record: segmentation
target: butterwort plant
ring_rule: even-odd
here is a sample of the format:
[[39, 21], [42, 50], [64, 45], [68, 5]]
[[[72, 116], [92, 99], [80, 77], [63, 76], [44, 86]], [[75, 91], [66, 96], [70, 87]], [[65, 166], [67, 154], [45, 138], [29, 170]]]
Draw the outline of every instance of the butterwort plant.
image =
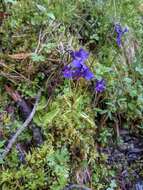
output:
[[77, 51], [73, 51], [71, 52], [72, 62], [68, 65], [64, 67], [63, 72], [63, 76], [68, 79], [75, 79], [82, 78], [80, 77], [87, 79], [85, 80], [90, 80], [94, 78], [94, 74], [92, 73], [90, 69], [85, 63], [89, 56], [89, 55], [90, 54], [83, 49], [81, 48]]
[[[63, 72], [63, 76], [68, 79], [77, 79], [81, 77], [86, 79], [87, 80], [95, 79], [95, 78], [94, 74], [90, 71], [90, 69], [85, 63], [89, 56], [89, 55], [90, 54], [83, 49], [81, 48], [77, 51], [73, 51], [71, 52], [72, 62], [68, 65], [64, 67]], [[105, 80], [103, 79], [99, 80], [96, 80], [95, 91], [99, 93], [102, 93], [105, 89], [106, 87]]]
[[115, 31], [117, 35], [116, 38], [116, 42], [119, 48], [120, 47], [121, 47], [122, 36], [127, 32], [128, 32], [128, 28], [126, 27], [124, 28], [120, 25], [122, 24], [117, 23], [119, 24], [115, 24]]

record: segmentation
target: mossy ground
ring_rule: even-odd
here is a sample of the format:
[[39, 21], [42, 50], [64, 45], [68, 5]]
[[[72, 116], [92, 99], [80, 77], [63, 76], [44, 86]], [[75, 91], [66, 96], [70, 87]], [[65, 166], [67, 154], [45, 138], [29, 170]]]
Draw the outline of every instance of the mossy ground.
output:
[[[42, 88], [42, 95], [35, 115], [33, 119], [33, 123], [40, 128], [43, 139], [43, 144], [38, 146], [33, 143], [33, 139], [30, 129], [25, 130], [19, 137], [15, 145], [5, 160], [1, 160], [0, 173], [0, 187], [4, 190], [48, 190], [63, 190], [69, 183], [82, 184], [94, 190], [118, 190], [123, 188], [130, 189], [134, 189], [136, 181], [143, 176], [142, 163], [142, 155], [137, 155], [136, 160], [128, 163], [128, 152], [132, 153], [142, 148], [141, 142], [135, 139], [142, 139], [143, 129], [143, 81], [142, 44], [143, 31], [142, 26], [143, 0], [56, 0], [52, 1], [48, 0], [2, 0], [0, 6], [0, 112], [0, 153], [2, 153], [9, 139], [22, 124], [23, 121], [17, 105], [8, 94], [5, 87], [7, 85], [18, 91], [22, 98], [26, 100], [27, 104], [32, 107], [34, 103], [34, 99], [39, 89]], [[81, 77], [79, 80], [69, 80], [64, 78], [62, 72], [64, 65], [71, 63], [70, 51], [80, 49], [81, 47], [90, 53], [87, 64], [98, 80], [102, 78], [106, 81], [106, 89], [102, 94], [95, 91], [95, 80], [87, 81]], [[116, 36], [115, 27], [116, 23], [120, 23], [123, 27], [127, 27], [128, 31], [122, 38], [122, 46], [118, 47], [116, 43]], [[122, 131], [127, 131], [126, 138], [132, 136], [130, 141], [123, 139]], [[123, 146], [126, 153], [121, 155], [118, 151]], [[109, 164], [109, 157], [113, 156], [113, 160]], [[128, 144], [132, 144], [132, 148], [127, 148]], [[132, 175], [137, 169], [138, 175]], [[126, 178], [122, 173], [126, 171]], [[141, 144], [137, 148], [136, 144]], [[116, 160], [115, 156], [120, 157]]]

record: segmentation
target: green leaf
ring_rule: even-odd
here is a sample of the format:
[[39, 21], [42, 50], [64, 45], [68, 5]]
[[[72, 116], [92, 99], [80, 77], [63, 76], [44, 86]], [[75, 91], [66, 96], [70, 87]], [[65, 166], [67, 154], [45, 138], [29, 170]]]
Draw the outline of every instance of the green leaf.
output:
[[4, 160], [0, 157], [0, 165], [3, 164], [4, 164]]
[[57, 108], [53, 110], [44, 114], [44, 115], [41, 113], [37, 113], [34, 118], [35, 119], [33, 119], [36, 124], [39, 125], [45, 126], [53, 120], [58, 114], [60, 110], [61, 109]]
[[45, 114], [43, 118], [42, 117], [43, 122], [43, 126], [45, 126], [49, 123], [56, 117], [60, 110], [59, 108], [58, 108], [54, 110]]
[[131, 78], [127, 77], [126, 76], [123, 80], [128, 84], [131, 84], [132, 80]]
[[137, 96], [137, 92], [138, 93], [135, 89], [131, 89], [130, 94], [131, 97], [133, 97]]
[[143, 75], [143, 68], [141, 67], [136, 67], [135, 70], [141, 75]]
[[45, 7], [39, 4], [36, 5], [38, 9], [42, 12], [46, 12], [47, 11]]
[[91, 118], [85, 113], [83, 112], [79, 115], [88, 122], [91, 126], [95, 127], [95, 123], [92, 118]]
[[4, 145], [5, 144], [5, 140], [1, 140], [3, 141], [0, 141], [0, 147], [1, 149]]
[[55, 20], [55, 17], [53, 13], [52, 12], [48, 12], [50, 13], [47, 13], [47, 15], [50, 19]]
[[40, 62], [45, 61], [45, 57], [41, 55], [35, 54], [37, 53], [32, 53], [31, 57], [34, 62]]
[[40, 101], [36, 110], [38, 111], [42, 110], [47, 106], [47, 102], [45, 97], [43, 96], [42, 95], [41, 101]]
[[46, 43], [48, 44], [43, 44], [44, 51], [47, 53], [50, 53], [52, 49], [54, 49], [56, 47], [56, 43]]

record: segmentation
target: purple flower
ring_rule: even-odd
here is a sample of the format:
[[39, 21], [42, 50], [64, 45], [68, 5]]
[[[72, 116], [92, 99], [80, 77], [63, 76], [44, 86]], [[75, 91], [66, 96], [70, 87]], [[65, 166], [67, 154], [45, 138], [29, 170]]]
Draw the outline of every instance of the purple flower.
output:
[[82, 65], [79, 69], [78, 67], [73, 69], [74, 68], [70, 67], [66, 66], [64, 69], [63, 73], [64, 77], [70, 79], [74, 78], [78, 78], [82, 77], [86, 79], [87, 80], [91, 80], [94, 76], [94, 75], [87, 66], [82, 67]]
[[65, 66], [63, 72], [63, 76], [66, 78], [71, 79], [73, 75], [72, 71], [70, 66]]
[[79, 51], [73, 51], [72, 50], [71, 55], [74, 60], [78, 60], [84, 62], [88, 59], [89, 53], [87, 52], [82, 48], [80, 48]]
[[88, 67], [87, 67], [83, 69], [81, 73], [81, 76], [87, 80], [92, 80], [90, 79], [94, 78], [94, 74], [92, 73]]
[[85, 63], [79, 60], [74, 59], [71, 63], [71, 64], [73, 67], [74, 68], [81, 68], [84, 64]]
[[116, 24], [115, 27], [115, 32], [117, 33], [116, 42], [119, 47], [121, 47], [121, 39], [123, 35], [127, 32], [128, 32], [128, 29], [126, 28], [123, 29], [120, 24]]
[[87, 80], [89, 80], [93, 78], [94, 76], [94, 74], [90, 71], [89, 66], [88, 68], [85, 64], [85, 60], [86, 61], [89, 55], [90, 54], [86, 52], [86, 51], [81, 48], [79, 51], [72, 52], [71, 55], [73, 59], [73, 60], [70, 65], [64, 67], [63, 73], [64, 77], [69, 79], [76, 78], [76, 79], [82, 77], [86, 79]]
[[105, 80], [103, 79], [99, 80], [98, 81], [97, 79], [95, 88], [96, 92], [102, 93], [106, 88]]

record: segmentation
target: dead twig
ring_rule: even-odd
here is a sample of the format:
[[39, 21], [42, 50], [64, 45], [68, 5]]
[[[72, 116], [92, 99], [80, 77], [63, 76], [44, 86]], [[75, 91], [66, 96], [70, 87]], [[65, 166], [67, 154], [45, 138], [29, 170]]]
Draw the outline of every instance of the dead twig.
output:
[[36, 53], [37, 55], [41, 42], [42, 34], [42, 30], [40, 29], [38, 41], [38, 43], [34, 53]]
[[19, 136], [30, 123], [32, 120], [35, 114], [37, 106], [41, 96], [41, 89], [38, 93], [38, 95], [37, 95], [35, 103], [33, 108], [30, 114], [23, 124], [17, 131], [14, 135], [9, 141], [9, 142], [2, 155], [2, 159], [3, 159], [5, 158], [12, 148], [12, 147], [16, 141]]
[[13, 90], [10, 86], [6, 85], [5, 84], [5, 89], [6, 91], [12, 98], [15, 102], [22, 101], [22, 100], [18, 92]]
[[15, 60], [24, 60], [30, 57], [31, 55], [31, 53], [18, 53], [14, 54], [10, 54], [7, 56]]

